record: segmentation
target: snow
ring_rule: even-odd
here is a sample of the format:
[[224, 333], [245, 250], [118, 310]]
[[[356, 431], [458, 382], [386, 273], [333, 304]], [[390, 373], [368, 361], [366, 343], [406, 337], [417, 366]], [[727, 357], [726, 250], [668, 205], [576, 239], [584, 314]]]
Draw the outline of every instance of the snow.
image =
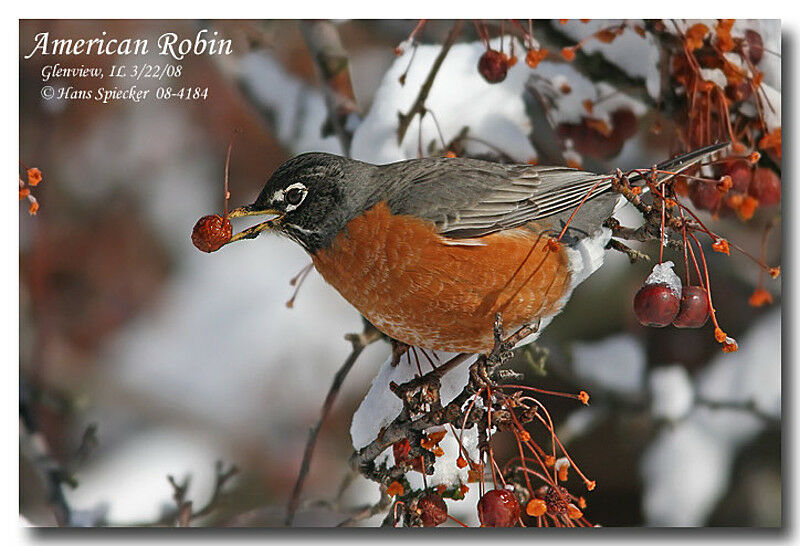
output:
[[[389, 388], [390, 381], [400, 385], [419, 375], [419, 370], [424, 374], [432, 370], [431, 364], [421, 353], [419, 349], [406, 351], [396, 366], [392, 366], [392, 357], [388, 358], [381, 367], [366, 396], [354, 415], [351, 427], [351, 435], [355, 449], [361, 449], [375, 439], [381, 429], [391, 423], [402, 411], [402, 402]], [[452, 401], [463, 389], [469, 378], [469, 367], [478, 357], [472, 356], [445, 374], [441, 380], [440, 398], [443, 407]], [[457, 354], [427, 350], [426, 352], [437, 365], [443, 364]], [[414, 354], [414, 350], [419, 355], [418, 360]], [[420, 363], [417, 369], [417, 359]]]
[[[401, 356], [399, 363], [393, 367], [391, 357], [386, 361], [373, 381], [369, 391], [354, 415], [351, 426], [351, 434], [354, 448], [358, 450], [366, 446], [376, 438], [380, 430], [390, 424], [402, 412], [402, 402], [389, 388], [390, 381], [401, 385], [419, 374], [420, 369], [424, 375], [433, 369], [428, 359], [419, 354], [419, 360], [410, 349]], [[448, 432], [439, 445], [444, 450], [444, 455], [437, 458], [434, 464], [434, 473], [426, 477], [428, 486], [443, 484], [450, 486], [468, 482], [468, 467], [461, 469], [457, 467], [456, 460], [460, 454], [458, 441], [448, 428]], [[468, 382], [470, 365], [478, 358], [473, 356], [447, 372], [441, 379], [440, 397], [442, 406], [447, 405], [461, 392]], [[478, 460], [477, 441], [477, 432], [474, 428], [464, 431], [462, 442], [463, 447], [472, 460]], [[432, 360], [438, 365], [444, 364], [457, 353], [427, 351]], [[416, 489], [424, 486], [421, 473], [409, 472], [406, 476], [411, 486]], [[387, 448], [376, 460], [378, 464], [383, 461], [395, 464], [391, 448]], [[432, 427], [429, 431], [442, 430], [442, 427]]]
[[651, 273], [644, 282], [645, 285], [656, 284], [663, 284], [668, 286], [675, 295], [679, 298], [681, 297], [682, 289], [682, 282], [679, 276], [673, 270], [674, 264], [671, 260], [654, 265]]
[[[488, 84], [477, 71], [478, 60], [485, 50], [485, 46], [479, 42], [454, 44], [441, 66], [425, 104], [431, 114], [424, 116], [420, 130], [420, 119], [417, 115], [410, 125], [402, 143], [397, 143], [398, 112], [407, 113], [416, 99], [435, 59], [442, 47], [438, 45], [419, 45], [403, 86], [397, 81], [408, 65], [414, 49], [409, 48], [391, 65], [375, 95], [372, 106], [353, 137], [352, 154], [355, 159], [380, 164], [418, 157], [418, 146], [420, 131], [423, 150], [433, 141], [441, 148], [441, 139], [432, 116], [439, 122], [446, 143], [455, 138], [465, 126], [469, 127], [469, 136], [479, 138], [502, 150], [520, 163], [535, 158], [536, 154], [527, 137], [531, 130], [523, 99], [524, 88], [531, 71], [522, 61], [510, 69], [506, 78], [500, 85]], [[467, 151], [484, 152], [491, 150], [484, 145], [467, 141]], [[491, 42], [494, 48], [499, 48], [499, 38]], [[523, 51], [518, 43], [515, 51]]]
[[747, 28], [758, 32], [762, 39], [764, 47], [764, 53], [761, 60], [756, 68], [764, 74], [764, 82], [777, 90], [781, 89], [781, 25], [781, 19], [737, 19], [732, 28], [732, 36], [743, 37]]
[[[329, 287], [315, 271], [306, 279], [293, 309], [286, 308], [285, 303], [291, 294], [289, 279], [307, 263], [308, 258], [295, 244], [276, 236], [263, 236], [255, 241], [232, 245], [211, 256], [195, 252], [186, 258], [184, 270], [169, 282], [158, 305], [117, 336], [107, 348], [107, 361], [114, 364], [118, 380], [126, 391], [144, 393], [223, 426], [252, 426], [264, 432], [277, 432], [289, 422], [311, 422], [335, 372], [350, 351], [350, 345], [342, 339], [345, 333], [362, 331], [359, 316], [340, 295]], [[370, 346], [352, 377], [361, 381], [375, 365], [375, 352]], [[308, 400], [309, 404], [298, 405], [297, 400]]]
[[[103, 455], [89, 468], [77, 473], [76, 478], [80, 484], [76, 489], [64, 488], [65, 495], [70, 505], [76, 509], [86, 525], [92, 523], [89, 516], [105, 514], [112, 523], [119, 525], [148, 523], [158, 521], [164, 507], [174, 507], [172, 496], [173, 491], [167, 480], [167, 475], [173, 475], [179, 483], [188, 475], [192, 477], [187, 497], [197, 507], [202, 507], [210, 498], [214, 484], [214, 466], [216, 460], [228, 460], [226, 448], [210, 437], [196, 431], [188, 432], [182, 429], [162, 428], [135, 434], [109, 452]], [[143, 464], [143, 454], [147, 454], [147, 464]]]
[[[631, 29], [626, 29], [623, 33], [616, 37], [613, 42], [606, 44], [594, 39], [588, 40], [582, 47], [583, 51], [588, 54], [598, 52], [630, 76], [643, 78], [649, 95], [654, 98], [658, 98], [660, 86], [660, 75], [658, 67], [660, 59], [658, 48], [653, 38], [648, 33], [644, 39]], [[612, 27], [620, 24], [622, 20], [592, 20], [585, 23], [575, 20], [571, 20], [557, 28], [574, 38], [576, 42], [604, 28]], [[642, 21], [634, 20], [628, 20], [631, 25], [642, 25]]]
[[763, 111], [764, 120], [770, 132], [781, 127], [781, 92], [777, 90], [769, 85], [764, 83], [761, 88], [765, 98], [765, 102]]
[[644, 350], [640, 343], [630, 335], [623, 334], [592, 342], [576, 342], [572, 349], [574, 373], [583, 380], [609, 391], [628, 396], [642, 395], [646, 358]]
[[321, 134], [321, 128], [327, 116], [327, 112], [323, 95], [316, 89], [308, 86], [292, 76], [270, 55], [262, 51], [254, 51], [244, 56], [238, 66], [238, 77], [246, 90], [262, 107], [274, 117], [277, 137], [297, 152], [308, 151], [318, 151], [342, 154], [338, 139], [334, 136], [323, 138]]
[[[578, 71], [572, 64], [547, 61], [543, 61], [533, 70], [528, 72], [535, 77], [537, 87], [549, 81], [552, 89], [551, 94], [554, 100], [554, 108], [550, 113], [554, 123], [580, 123], [585, 116], [603, 120], [611, 125], [611, 113], [619, 109], [628, 109], [638, 117], [643, 115], [647, 110], [645, 104], [618, 90], [613, 86], [605, 82], [593, 82]], [[585, 108], [583, 103], [587, 100], [593, 101], [593, 108], [590, 115]], [[568, 83], [571, 92], [565, 94], [560, 91], [562, 83]]]
[[[647, 525], [670, 526], [697, 526], [705, 524], [712, 511], [730, 486], [732, 465], [737, 450], [757, 436], [765, 426], [764, 421], [746, 410], [713, 408], [696, 404], [685, 418], [673, 426], [663, 427], [648, 447], [642, 459], [640, 469], [644, 485], [643, 509]], [[743, 338], [739, 351], [717, 355], [698, 376], [695, 382], [696, 399], [723, 403], [742, 404], [753, 402], [760, 411], [779, 419], [781, 400], [781, 358], [780, 311], [776, 310], [758, 320]]]
[[[757, 322], [742, 339], [739, 350], [734, 353], [719, 355], [698, 377], [698, 396], [712, 401], [752, 401], [759, 410], [776, 417], [780, 415], [781, 407], [781, 316], [779, 311], [773, 311]], [[735, 426], [730, 433], [736, 433]]]
[[706, 520], [723, 490], [723, 486], [728, 477], [732, 454], [728, 445], [718, 440], [693, 419], [680, 425], [662, 430], [646, 449], [641, 462], [644, 490], [642, 505], [646, 526], [701, 526]]
[[678, 365], [657, 368], [651, 371], [648, 377], [650, 389], [650, 407], [652, 415], [657, 418], [676, 421], [684, 417], [690, 410], [694, 402], [694, 388], [685, 367]]

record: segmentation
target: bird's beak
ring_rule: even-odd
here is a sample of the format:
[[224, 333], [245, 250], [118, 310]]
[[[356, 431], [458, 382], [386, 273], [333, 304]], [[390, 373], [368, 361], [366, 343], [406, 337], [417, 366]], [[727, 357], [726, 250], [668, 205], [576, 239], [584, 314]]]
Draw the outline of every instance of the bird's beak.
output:
[[244, 239], [251, 239], [257, 237], [261, 232], [272, 228], [280, 221], [283, 216], [282, 212], [272, 209], [257, 209], [252, 205], [245, 206], [236, 208], [229, 212], [228, 218], [231, 219], [249, 216], [273, 216], [265, 221], [250, 227], [234, 235], [228, 243]]

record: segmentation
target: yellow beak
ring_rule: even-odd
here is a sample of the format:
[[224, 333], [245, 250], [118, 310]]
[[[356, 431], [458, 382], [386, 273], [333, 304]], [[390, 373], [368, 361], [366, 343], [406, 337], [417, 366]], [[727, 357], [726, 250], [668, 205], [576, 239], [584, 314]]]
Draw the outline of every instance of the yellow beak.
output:
[[269, 209], [253, 210], [247, 206], [236, 208], [229, 212], [228, 217], [230, 219], [251, 216], [262, 216], [275, 215], [274, 217], [244, 230], [234, 235], [227, 244], [238, 240], [255, 238], [260, 232], [273, 228], [276, 223], [280, 221], [283, 215], [280, 211]]

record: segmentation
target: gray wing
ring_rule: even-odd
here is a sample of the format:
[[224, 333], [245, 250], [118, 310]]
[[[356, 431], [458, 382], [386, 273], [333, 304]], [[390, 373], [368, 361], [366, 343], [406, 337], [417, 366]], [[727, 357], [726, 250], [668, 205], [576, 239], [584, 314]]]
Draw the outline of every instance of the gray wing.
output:
[[[521, 226], [533, 221], [540, 221], [551, 229], [560, 229], [582, 200], [587, 200], [570, 223], [571, 234], [580, 237], [594, 233], [612, 213], [621, 196], [609, 191], [612, 185], [610, 176], [570, 168], [521, 165], [507, 165], [471, 159], [424, 158], [386, 165], [378, 168], [385, 180], [391, 180], [388, 204], [393, 213], [413, 215], [434, 222], [439, 233], [450, 238], [474, 238]], [[708, 146], [662, 162], [656, 168], [671, 172], [658, 174], [658, 181], [666, 180], [706, 159], [726, 147], [728, 142]], [[631, 182], [639, 176], [631, 176]]]
[[[385, 174], [396, 183], [388, 204], [393, 213], [414, 215], [434, 222], [439, 233], [449, 238], [475, 238], [574, 210], [591, 189], [590, 200], [600, 196], [610, 189], [611, 183], [607, 176], [563, 167], [544, 167], [524, 165], [505, 165], [469, 159], [440, 159], [433, 158], [403, 162], [385, 166], [393, 171]], [[601, 207], [611, 214], [612, 204]]]

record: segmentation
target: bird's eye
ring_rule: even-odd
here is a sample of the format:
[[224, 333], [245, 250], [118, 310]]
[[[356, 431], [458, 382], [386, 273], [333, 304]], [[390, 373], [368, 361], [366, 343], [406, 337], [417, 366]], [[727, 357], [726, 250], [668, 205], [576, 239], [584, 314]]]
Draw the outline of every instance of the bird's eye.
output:
[[299, 205], [302, 201], [305, 195], [305, 190], [298, 188], [291, 188], [285, 192], [284, 200], [287, 204], [295, 206]]

